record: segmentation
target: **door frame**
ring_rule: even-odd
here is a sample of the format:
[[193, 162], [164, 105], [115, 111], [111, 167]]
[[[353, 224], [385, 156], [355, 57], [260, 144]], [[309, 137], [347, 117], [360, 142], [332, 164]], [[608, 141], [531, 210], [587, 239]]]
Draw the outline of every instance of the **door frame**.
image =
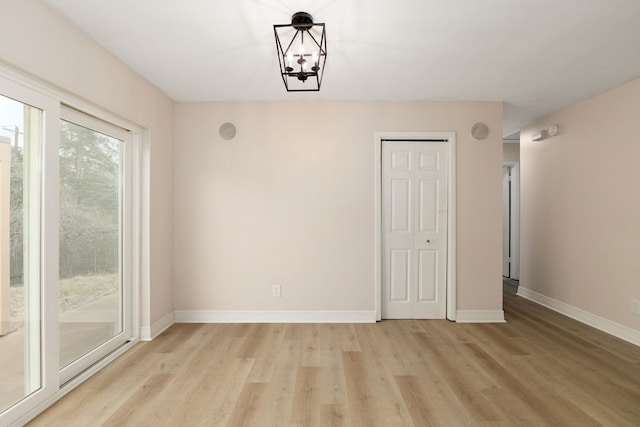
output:
[[503, 167], [509, 167], [511, 176], [510, 195], [510, 246], [511, 250], [510, 273], [510, 278], [519, 280], [519, 270], [520, 226], [520, 161], [511, 161], [509, 162], [503, 162]]
[[447, 233], [447, 265], [446, 296], [446, 319], [456, 321], [456, 297], [457, 293], [456, 286], [456, 179], [456, 132], [376, 132], [374, 136], [374, 227], [374, 270], [376, 321], [382, 320], [381, 314], [382, 308], [382, 246], [382, 199], [382, 144], [384, 140], [405, 140], [409, 142], [414, 141], [443, 140], [448, 148], [449, 160], [448, 168], [447, 209], [448, 216]]

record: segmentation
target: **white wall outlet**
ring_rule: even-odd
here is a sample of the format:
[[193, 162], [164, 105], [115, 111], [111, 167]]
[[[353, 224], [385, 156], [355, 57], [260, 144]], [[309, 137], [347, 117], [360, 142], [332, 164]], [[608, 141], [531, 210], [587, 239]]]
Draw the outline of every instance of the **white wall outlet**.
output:
[[635, 314], [640, 315], [640, 299], [637, 299], [631, 298], [631, 312]]
[[282, 297], [282, 288], [280, 284], [275, 284], [273, 285], [272, 286], [272, 296], [277, 298]]

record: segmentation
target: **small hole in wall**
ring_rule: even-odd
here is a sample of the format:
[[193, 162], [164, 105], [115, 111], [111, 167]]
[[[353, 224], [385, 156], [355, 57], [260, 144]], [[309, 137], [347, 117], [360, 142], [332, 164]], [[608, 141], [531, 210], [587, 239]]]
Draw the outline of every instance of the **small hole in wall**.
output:
[[237, 132], [236, 127], [234, 124], [227, 122], [221, 125], [219, 129], [219, 134], [223, 140], [231, 140], [235, 137]]

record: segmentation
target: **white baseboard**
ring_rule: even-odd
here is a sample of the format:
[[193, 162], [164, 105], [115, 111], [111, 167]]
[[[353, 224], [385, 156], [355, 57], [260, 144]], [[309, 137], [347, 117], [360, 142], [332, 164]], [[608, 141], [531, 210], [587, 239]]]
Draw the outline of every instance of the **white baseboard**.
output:
[[503, 310], [456, 310], [456, 323], [505, 323], [504, 312]]
[[151, 341], [175, 323], [175, 316], [174, 312], [170, 312], [165, 316], [151, 325], [152, 326], [142, 326], [140, 330], [140, 339], [143, 341]]
[[566, 316], [633, 344], [640, 346], [640, 331], [620, 324], [560, 301], [523, 287], [519, 285], [517, 295], [532, 301]]
[[245, 311], [223, 310], [180, 310], [175, 312], [175, 322], [178, 323], [376, 323], [376, 315], [375, 311]]

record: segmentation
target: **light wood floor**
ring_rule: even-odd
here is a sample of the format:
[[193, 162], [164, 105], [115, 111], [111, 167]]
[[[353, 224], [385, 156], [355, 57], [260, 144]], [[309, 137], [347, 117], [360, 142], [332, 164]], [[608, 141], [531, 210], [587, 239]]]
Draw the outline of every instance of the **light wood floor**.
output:
[[505, 292], [506, 324], [458, 324], [445, 321], [386, 321], [376, 324], [176, 324], [153, 342], [139, 344], [42, 414], [30, 425], [37, 426], [356, 426], [610, 426], [640, 426], [640, 349]]

